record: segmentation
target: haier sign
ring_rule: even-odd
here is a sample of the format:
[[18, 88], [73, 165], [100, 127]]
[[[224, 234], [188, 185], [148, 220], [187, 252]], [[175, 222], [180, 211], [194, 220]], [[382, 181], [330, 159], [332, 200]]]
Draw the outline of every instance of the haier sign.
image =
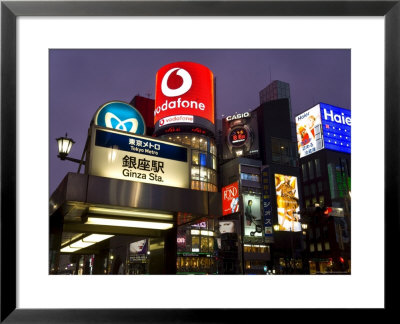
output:
[[326, 149], [347, 153], [351, 153], [351, 112], [352, 111], [323, 103], [321, 103], [304, 112], [296, 117], [296, 125], [298, 148], [300, 157], [303, 157], [325, 148]]

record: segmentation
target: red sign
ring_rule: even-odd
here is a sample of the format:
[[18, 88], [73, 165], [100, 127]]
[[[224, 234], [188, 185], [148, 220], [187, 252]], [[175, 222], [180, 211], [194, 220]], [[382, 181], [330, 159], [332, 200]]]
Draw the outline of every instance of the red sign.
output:
[[235, 182], [231, 184], [222, 188], [222, 204], [223, 210], [222, 215], [224, 216], [230, 214], [235, 213], [239, 211], [239, 195], [238, 182]]
[[157, 72], [156, 79], [155, 104], [154, 117], [154, 125], [160, 120], [160, 124], [165, 122], [164, 118], [172, 116], [187, 115], [200, 117], [208, 120], [214, 124], [214, 94], [213, 73], [206, 67], [198, 63], [186, 62], [176, 62], [164, 66]]

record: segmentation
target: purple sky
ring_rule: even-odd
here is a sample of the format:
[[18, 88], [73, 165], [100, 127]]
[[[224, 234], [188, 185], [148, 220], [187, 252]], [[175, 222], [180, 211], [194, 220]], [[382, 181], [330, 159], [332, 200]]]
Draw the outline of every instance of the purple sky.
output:
[[50, 194], [55, 190], [67, 172], [76, 172], [78, 167], [77, 163], [57, 159], [56, 138], [67, 134], [76, 141], [69, 156], [80, 159], [84, 147], [90, 122], [98, 107], [111, 100], [118, 100], [128, 102], [137, 94], [154, 98], [156, 72], [165, 64], [180, 61], [192, 61], [205, 65], [213, 72], [216, 79], [216, 117], [256, 108], [259, 104], [259, 91], [266, 87], [272, 80], [280, 80], [290, 84], [293, 117], [319, 102], [323, 102], [336, 106], [350, 109], [351, 100], [350, 95], [350, 50], [224, 50], [50, 50], [50, 137], [49, 141], [50, 167]]

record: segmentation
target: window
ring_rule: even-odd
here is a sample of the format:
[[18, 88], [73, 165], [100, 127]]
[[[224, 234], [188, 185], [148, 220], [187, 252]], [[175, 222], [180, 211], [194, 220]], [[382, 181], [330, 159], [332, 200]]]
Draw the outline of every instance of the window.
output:
[[317, 184], [313, 183], [311, 185], [311, 195], [316, 196], [316, 185]]
[[207, 140], [204, 138], [200, 138], [199, 140], [200, 150], [205, 151], [207, 151]]
[[310, 252], [314, 252], [315, 250], [315, 248], [314, 243], [311, 243], [310, 246]]
[[199, 152], [197, 150], [193, 150], [192, 153], [192, 164], [195, 165], [199, 165]]
[[196, 148], [197, 150], [199, 147], [199, 142], [200, 144], [199, 139], [198, 137], [193, 137], [192, 140], [191, 144], [192, 148]]
[[192, 251], [194, 252], [198, 251], [196, 252], [199, 252], [199, 242], [200, 244], [199, 236], [192, 236]]
[[217, 175], [215, 171], [211, 170], [210, 173], [210, 182], [213, 184], [217, 184]]
[[302, 172], [303, 180], [306, 181], [308, 180], [307, 173], [307, 167], [305, 163], [303, 164], [302, 165]]
[[316, 239], [319, 239], [320, 237], [320, 228], [316, 228]]
[[207, 162], [206, 159], [207, 155], [203, 153], [199, 153], [199, 161], [201, 166], [207, 166]]
[[323, 226], [323, 236], [326, 240], [328, 237], [328, 230], [327, 226]]
[[200, 190], [200, 182], [198, 181], [192, 180], [191, 185], [191, 189], [198, 190]]
[[309, 161], [308, 164], [309, 173], [309, 177], [310, 181], [312, 179], [314, 179], [314, 169], [312, 161]]
[[272, 153], [272, 162], [275, 163], [280, 164], [281, 162], [281, 155], [276, 153]]
[[217, 169], [217, 161], [215, 156], [212, 156], [212, 169], [215, 170]]
[[199, 180], [199, 167], [194, 166], [193, 168], [192, 166], [191, 174], [192, 180]]
[[210, 153], [214, 155], [216, 155], [217, 151], [216, 153], [216, 146], [212, 143], [210, 143]]
[[243, 180], [247, 180], [251, 181], [260, 182], [260, 176], [257, 174], [251, 174], [245, 173], [241, 173], [241, 179]]
[[322, 244], [321, 243], [317, 243], [317, 249], [318, 251], [322, 251]]
[[191, 141], [189, 136], [184, 136], [182, 140], [182, 144], [189, 146], [191, 145]]
[[323, 192], [323, 183], [324, 182], [320, 181], [318, 183], [318, 192]]
[[208, 187], [206, 182], [201, 181], [200, 184], [200, 190], [203, 191], [207, 191], [207, 189]]
[[321, 172], [320, 161], [319, 159], [316, 159], [314, 160], [315, 164], [315, 169], [316, 177], [320, 177], [321, 176]]
[[209, 178], [210, 178], [210, 170], [206, 168], [202, 167], [200, 167], [200, 181], [208, 182]]
[[271, 138], [271, 140], [272, 162], [287, 165], [293, 166], [297, 166], [297, 152], [295, 147], [295, 143], [290, 141], [286, 139], [275, 138]]
[[204, 252], [208, 252], [209, 250], [208, 237], [201, 237], [201, 250], [199, 251]]
[[330, 250], [330, 243], [329, 242], [325, 242], [325, 246], [324, 244], [325, 250]]
[[212, 252], [213, 252], [214, 248], [214, 239], [211, 237], [208, 238], [209, 242], [209, 251]]
[[308, 196], [310, 193], [310, 189], [308, 185], [305, 185], [304, 188], [304, 192], [305, 196]]

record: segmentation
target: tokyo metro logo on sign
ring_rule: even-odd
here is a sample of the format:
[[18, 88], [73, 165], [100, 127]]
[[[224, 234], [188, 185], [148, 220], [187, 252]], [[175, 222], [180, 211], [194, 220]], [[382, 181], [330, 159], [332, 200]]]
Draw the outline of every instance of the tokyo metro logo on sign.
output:
[[146, 128], [144, 120], [141, 114], [132, 106], [126, 103], [117, 101], [113, 101], [105, 104], [98, 110], [95, 116], [95, 124], [104, 127], [127, 132], [144, 135], [146, 131]]
[[[159, 121], [160, 127], [168, 123], [166, 117], [177, 116], [197, 116], [208, 120], [214, 124], [214, 96], [213, 75], [211, 71], [206, 67], [197, 63], [187, 62], [177, 62], [166, 65], [159, 70], [156, 77], [156, 89], [155, 100], [154, 121], [155, 125]], [[191, 117], [186, 121], [183, 117], [179, 122], [192, 122]]]

